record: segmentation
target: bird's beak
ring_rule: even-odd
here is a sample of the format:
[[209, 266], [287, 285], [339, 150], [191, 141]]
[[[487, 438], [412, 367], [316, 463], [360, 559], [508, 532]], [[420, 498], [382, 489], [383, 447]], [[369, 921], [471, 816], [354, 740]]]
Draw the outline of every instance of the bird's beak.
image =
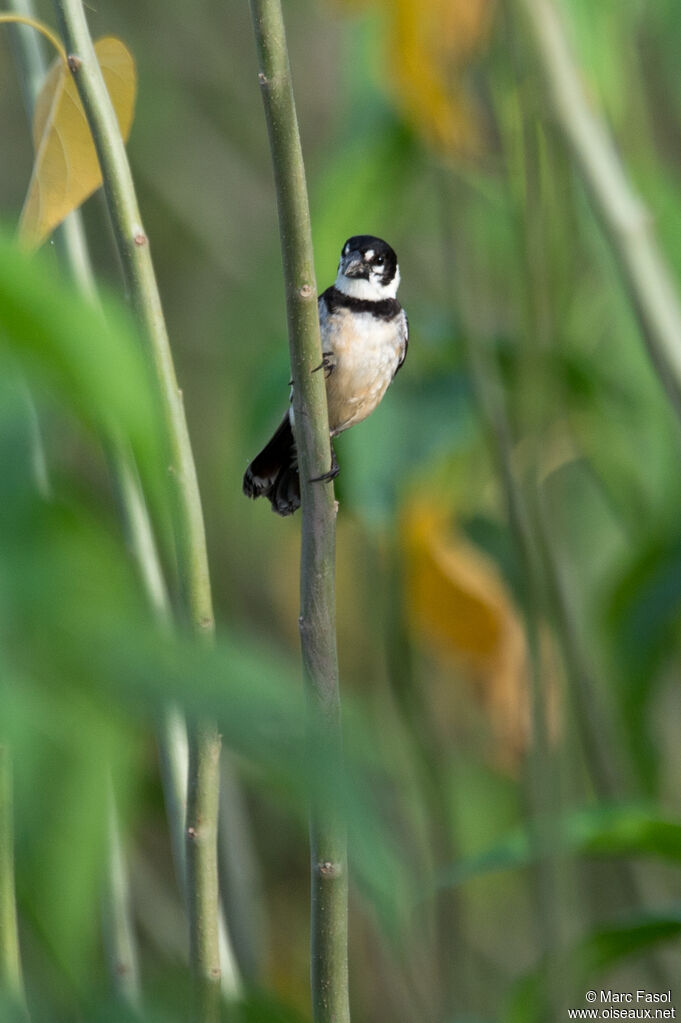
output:
[[363, 259], [362, 254], [358, 251], [351, 251], [347, 256], [343, 256], [341, 268], [344, 275], [348, 277], [358, 276], [363, 266]]

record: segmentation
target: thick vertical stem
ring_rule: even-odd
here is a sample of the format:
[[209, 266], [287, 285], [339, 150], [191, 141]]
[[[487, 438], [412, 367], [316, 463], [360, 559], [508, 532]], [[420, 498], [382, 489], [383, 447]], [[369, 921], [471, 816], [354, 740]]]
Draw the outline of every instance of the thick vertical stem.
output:
[[[71, 67], [89, 123], [101, 167], [107, 201], [130, 297], [147, 341], [156, 376], [166, 435], [179, 569], [185, 611], [196, 635], [210, 639], [215, 631], [202, 510], [181, 392], [178, 387], [148, 241], [141, 221], [129, 164], [114, 112], [93, 49], [81, 0], [54, 0]], [[219, 735], [213, 723], [205, 723], [191, 730], [187, 820], [187, 878], [190, 912], [190, 942], [192, 965], [199, 991], [196, 1018], [204, 1023], [217, 1019], [219, 1011], [220, 965], [217, 919], [218, 890], [217, 859], [214, 847], [219, 780]]]
[[310, 719], [311, 778], [315, 779], [310, 818], [311, 874], [311, 983], [315, 1023], [347, 1023], [349, 1016], [347, 949], [347, 910], [348, 888], [345, 825], [340, 803], [339, 780], [342, 763], [342, 748], [335, 624], [335, 533], [336, 507], [332, 483], [309, 483], [311, 478], [321, 475], [329, 466], [329, 432], [324, 381], [313, 370], [322, 361], [307, 191], [280, 0], [250, 0], [259, 60], [259, 75], [272, 154], [284, 268], [294, 399], [295, 429], [302, 490], [301, 599], [300, 631]]
[[15, 887], [12, 781], [11, 755], [6, 745], [0, 742], [0, 988], [16, 1000], [18, 1005], [25, 1006], [25, 995], [19, 945], [18, 926]]

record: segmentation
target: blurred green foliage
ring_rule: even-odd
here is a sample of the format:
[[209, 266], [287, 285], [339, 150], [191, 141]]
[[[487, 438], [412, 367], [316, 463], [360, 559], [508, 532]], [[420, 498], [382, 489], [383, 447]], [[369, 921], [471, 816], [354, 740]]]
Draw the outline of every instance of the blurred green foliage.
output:
[[[679, 429], [650, 361], [625, 289], [550, 115], [530, 52], [510, 6], [499, 5], [490, 28], [447, 84], [455, 111], [463, 87], [476, 118], [476, 149], [443, 151], [405, 110], [396, 19], [411, 4], [295, 3], [285, 10], [311, 198], [319, 288], [331, 282], [344, 238], [369, 231], [388, 239], [399, 255], [411, 331], [408, 361], [375, 415], [340, 440], [338, 567], [339, 649], [345, 700], [348, 775], [343, 790], [350, 821], [352, 998], [356, 1019], [451, 1022], [543, 1019], [558, 963], [568, 1004], [579, 1005], [587, 985], [632, 990], [678, 974], [679, 799], [678, 684], [681, 539]], [[308, 1020], [306, 807], [311, 786], [324, 770], [307, 759], [297, 647], [298, 519], [280, 520], [241, 495], [241, 473], [287, 405], [289, 376], [276, 214], [247, 4], [139, 5], [127, 1], [88, 13], [94, 36], [118, 33], [136, 55], [141, 88], [129, 150], [161, 287], [199, 470], [219, 625], [219, 644], [213, 653], [157, 634], [134, 578], [99, 438], [112, 430], [135, 453], [159, 533], [165, 541], [163, 458], [144, 363], [122, 302], [108, 299], [102, 317], [61, 281], [53, 251], [30, 263], [5, 238], [0, 245], [0, 728], [15, 757], [17, 882], [27, 988], [34, 1020], [128, 1020], [110, 1001], [99, 935], [108, 779], [114, 778], [129, 858], [147, 1020], [183, 1019], [187, 997], [185, 929], [172, 867], [153, 733], [166, 702], [218, 717], [226, 754], [244, 789], [264, 927], [243, 1005], [225, 1012], [243, 1023]], [[467, 349], [484, 353], [492, 387], [500, 387], [511, 430], [511, 467], [525, 494], [539, 491], [581, 642], [587, 651], [626, 778], [614, 804], [599, 804], [575, 722], [573, 685], [549, 609], [541, 607], [539, 677], [551, 708], [550, 743], [538, 768], [553, 779], [550, 839], [541, 845], [532, 793], [527, 658], [517, 676], [504, 671], [495, 646], [474, 661], [420, 626], [407, 566], [424, 563], [432, 550], [412, 547], [404, 523], [423, 506], [443, 516], [448, 530], [434, 538], [455, 561], [441, 565], [454, 614], [464, 613], [520, 636], [528, 582], [507, 515], [497, 458], [481, 420]], [[681, 157], [676, 79], [681, 30], [678, 3], [582, 0], [564, 5], [590, 94], [600, 106], [651, 214], [673, 271], [680, 277]], [[0, 178], [0, 216], [12, 231], [30, 175], [30, 142], [5, 35], [0, 38], [0, 114], [6, 158]], [[101, 197], [84, 210], [100, 279], [120, 295], [121, 285]], [[35, 488], [29, 391], [37, 411], [54, 494], [48, 502]], [[552, 907], [537, 904], [538, 879], [547, 862], [558, 878]], [[463, 538], [478, 558], [479, 574], [463, 584], [456, 558]], [[559, 920], [557, 945], [544, 947], [549, 910]], [[441, 4], [418, 5], [436, 33]], [[173, 576], [173, 551], [164, 543], [163, 562]], [[620, 884], [622, 866], [633, 871], [634, 884]]]

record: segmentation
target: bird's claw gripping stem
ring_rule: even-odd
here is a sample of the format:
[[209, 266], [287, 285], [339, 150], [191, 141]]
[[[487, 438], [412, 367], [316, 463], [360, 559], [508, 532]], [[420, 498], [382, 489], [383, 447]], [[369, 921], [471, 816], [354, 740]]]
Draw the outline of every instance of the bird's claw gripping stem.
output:
[[331, 466], [329, 471], [317, 477], [312, 478], [308, 481], [311, 483], [318, 482], [327, 482], [331, 481], [337, 477], [340, 471], [340, 468], [338, 464], [336, 454], [332, 444], [331, 446]]

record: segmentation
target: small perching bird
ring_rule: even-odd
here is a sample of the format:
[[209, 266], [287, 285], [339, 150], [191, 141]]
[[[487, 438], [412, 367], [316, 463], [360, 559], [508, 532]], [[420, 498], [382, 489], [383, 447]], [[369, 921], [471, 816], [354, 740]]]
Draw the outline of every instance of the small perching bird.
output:
[[[334, 479], [339, 470], [332, 442], [334, 437], [365, 418], [376, 408], [406, 357], [408, 342], [408, 323], [406, 315], [396, 297], [400, 274], [395, 251], [384, 241], [369, 234], [350, 237], [343, 247], [335, 283], [318, 298], [318, 306], [323, 360], [317, 369], [325, 372], [331, 444], [331, 469], [313, 482]], [[300, 486], [291, 406], [270, 441], [248, 466], [243, 479], [243, 493], [252, 498], [267, 497], [276, 513], [286, 517], [300, 507]]]

